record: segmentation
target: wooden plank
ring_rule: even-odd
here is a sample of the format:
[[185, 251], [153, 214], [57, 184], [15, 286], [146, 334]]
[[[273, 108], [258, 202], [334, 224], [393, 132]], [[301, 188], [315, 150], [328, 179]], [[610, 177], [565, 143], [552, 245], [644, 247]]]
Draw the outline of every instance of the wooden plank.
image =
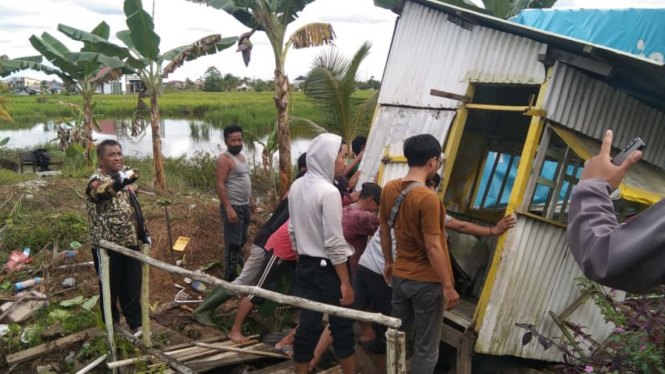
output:
[[[249, 353], [225, 352], [209, 357], [188, 362], [188, 366], [194, 370], [200, 372], [209, 370], [220, 367], [261, 359], [262, 357]], [[253, 346], [254, 350], [267, 352], [273, 349], [273, 346], [261, 343]]]
[[91, 337], [98, 336], [100, 332], [97, 326], [83, 331], [61, 338], [51, 342], [45, 343], [29, 349], [12, 354], [6, 356], [7, 365], [18, 363], [38, 357], [55, 350], [62, 349], [81, 342]]
[[262, 369], [252, 372], [252, 374], [286, 374], [295, 373], [294, 366], [294, 362], [290, 360], [288, 361], [284, 361], [272, 366], [266, 367]]
[[[179, 350], [185, 348], [189, 348], [194, 346], [195, 342], [187, 342], [189, 343], [184, 343], [168, 346], [163, 348], [163, 351], [168, 354], [169, 352]], [[226, 339], [226, 336], [222, 335], [220, 335], [199, 340], [199, 342], [208, 343], [214, 343]]]
[[205, 343], [196, 343], [196, 346], [213, 349], [219, 351], [226, 352], [251, 353], [258, 356], [278, 358], [289, 359], [290, 357], [285, 355], [271, 352], [254, 351], [251, 349], [253, 346], [248, 347], [248, 349], [232, 347], [228, 346], [217, 346]]
[[431, 89], [430, 91], [430, 95], [454, 100], [460, 101], [464, 103], [468, 103], [471, 102], [471, 97], [468, 96], [451, 93], [448, 92], [435, 89]]

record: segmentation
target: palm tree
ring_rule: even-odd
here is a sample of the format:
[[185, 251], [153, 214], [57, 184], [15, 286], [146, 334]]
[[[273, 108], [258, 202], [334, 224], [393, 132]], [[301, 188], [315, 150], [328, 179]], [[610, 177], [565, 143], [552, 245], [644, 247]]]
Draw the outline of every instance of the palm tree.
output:
[[285, 74], [285, 62], [290, 46], [298, 49], [331, 44], [335, 36], [332, 26], [326, 23], [313, 23], [303, 26], [294, 32], [285, 42], [287, 26], [297, 18], [297, 14], [308, 4], [315, 0], [187, 0], [196, 3], [208, 5], [226, 12], [251, 29], [248, 33], [241, 35], [238, 41], [238, 51], [242, 52], [245, 65], [249, 63], [252, 45], [249, 39], [255, 31], [265, 31], [274, 52], [275, 66], [275, 106], [277, 110], [278, 130], [280, 193], [284, 193], [288, 189], [291, 179], [291, 141], [288, 114], [288, 79]]
[[[487, 13], [499, 18], [507, 19], [517, 15], [521, 10], [528, 9], [536, 9], [551, 8], [556, 2], [556, 0], [482, 0], [484, 8], [479, 7], [469, 0], [437, 0], [441, 2], [484, 13]], [[374, 0], [375, 5], [387, 9], [395, 9], [400, 0]]]
[[[216, 34], [205, 37], [191, 44], [177, 47], [160, 55], [160, 36], [155, 33], [153, 19], [143, 8], [141, 0], [125, 0], [123, 9], [126, 16], [126, 23], [129, 30], [119, 31], [116, 35], [127, 47], [120, 47], [107, 41], [97, 40], [94, 36], [72, 28], [60, 29], [75, 40], [88, 41], [92, 40], [110, 49], [119, 49], [123, 51], [126, 57], [126, 64], [130, 72], [139, 76], [146, 90], [146, 95], [150, 98], [152, 141], [156, 183], [155, 187], [160, 190], [164, 190], [166, 185], [161, 146], [160, 123], [160, 115], [158, 102], [163, 78], [165, 78], [186, 62], [202, 56], [216, 53], [233, 45], [237, 41], [236, 37], [222, 39], [221, 35]], [[137, 110], [146, 106], [140, 93]], [[161, 67], [165, 61], [170, 61], [165, 67]]]
[[373, 112], [376, 103], [377, 93], [375, 92], [370, 98], [358, 105], [352, 98], [353, 94], [357, 92], [358, 88], [357, 72], [362, 62], [370, 52], [371, 46], [370, 42], [365, 42], [358, 50], [350, 60], [341, 54], [337, 49], [329, 48], [318, 55], [313, 62], [313, 68], [308, 74], [303, 86], [305, 95], [310, 98], [324, 118], [323, 122], [318, 124], [329, 131], [340, 134], [350, 145], [352, 139], [359, 131], [365, 133], [368, 128], [371, 117], [367, 112]]

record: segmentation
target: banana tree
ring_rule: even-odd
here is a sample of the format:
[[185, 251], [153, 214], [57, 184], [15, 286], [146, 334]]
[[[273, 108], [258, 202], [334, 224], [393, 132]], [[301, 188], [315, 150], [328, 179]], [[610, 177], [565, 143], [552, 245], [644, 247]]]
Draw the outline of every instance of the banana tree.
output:
[[303, 86], [305, 95], [310, 98], [319, 111], [323, 116], [323, 121], [319, 124], [329, 131], [340, 134], [349, 145], [358, 131], [365, 133], [368, 129], [369, 123], [367, 111], [373, 111], [376, 104], [376, 94], [359, 104], [351, 97], [358, 91], [357, 73], [362, 62], [370, 52], [371, 46], [370, 42], [365, 42], [350, 60], [341, 54], [337, 49], [331, 48], [320, 53], [313, 61], [313, 68], [308, 74]]
[[[51, 68], [41, 64], [41, 59], [31, 58], [18, 59], [5, 61], [0, 69], [0, 75], [7, 75], [14, 71], [26, 69], [32, 69], [59, 76], [66, 85], [74, 85], [83, 98], [86, 136], [85, 153], [88, 162], [92, 162], [92, 155], [94, 147], [92, 136], [92, 126], [100, 127], [94, 122], [92, 111], [92, 98], [97, 87], [117, 78], [127, 72], [125, 65], [122, 59], [127, 57], [125, 52], [121, 49], [107, 46], [110, 29], [106, 22], [102, 22], [90, 33], [86, 33], [94, 36], [93, 41], [86, 41], [79, 52], [72, 52], [59, 40], [45, 31], [40, 37], [33, 35], [29, 38], [30, 44], [56, 68]], [[62, 32], [62, 24], [57, 28]]]
[[[469, 0], [438, 0], [438, 1], [479, 12], [490, 14], [496, 17], [506, 19], [518, 15], [521, 10], [528, 9], [536, 9], [551, 8], [556, 2], [556, 0], [482, 0], [484, 8], [479, 7]], [[373, 0], [376, 6], [392, 10], [398, 8], [401, 0]]]
[[331, 25], [326, 23], [313, 23], [303, 26], [297, 30], [285, 41], [287, 26], [297, 18], [298, 13], [315, 0], [187, 0], [195, 3], [204, 4], [226, 12], [252, 30], [238, 38], [238, 51], [242, 52], [245, 65], [249, 63], [252, 46], [250, 38], [255, 31], [265, 31], [273, 50], [275, 62], [275, 92], [274, 99], [278, 117], [279, 172], [280, 178], [280, 193], [284, 193], [288, 189], [291, 179], [291, 141], [288, 116], [288, 79], [285, 74], [285, 62], [288, 52], [291, 47], [298, 49], [331, 44], [335, 37], [334, 31]]
[[[101, 46], [113, 50], [118, 47], [125, 52], [127, 56], [125, 62], [131, 73], [139, 76], [145, 88], [145, 93], [150, 99], [151, 122], [153, 153], [153, 158], [156, 182], [155, 187], [160, 190], [164, 190], [166, 185], [161, 147], [160, 122], [160, 115], [158, 101], [163, 79], [173, 72], [185, 62], [190, 61], [205, 55], [213, 54], [230, 47], [236, 42], [237, 38], [233, 37], [224, 39], [218, 34], [207, 36], [193, 43], [175, 48], [160, 55], [160, 46], [161, 38], [154, 30], [153, 18], [144, 10], [141, 0], [125, 0], [123, 6], [128, 30], [119, 31], [116, 35], [126, 46], [120, 47], [114, 44], [101, 42]], [[88, 34], [73, 29], [62, 31], [74, 39], [83, 41], [96, 38]], [[140, 93], [137, 109], [145, 106]], [[162, 66], [166, 61], [170, 61], [166, 66]]]

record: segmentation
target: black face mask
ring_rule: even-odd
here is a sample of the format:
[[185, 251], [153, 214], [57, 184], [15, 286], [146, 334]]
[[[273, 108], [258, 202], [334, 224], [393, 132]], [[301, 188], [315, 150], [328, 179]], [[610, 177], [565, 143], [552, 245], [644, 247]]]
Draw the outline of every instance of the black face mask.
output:
[[243, 147], [244, 146], [240, 145], [238, 146], [228, 146], [228, 150], [231, 154], [236, 155], [240, 153], [242, 151]]

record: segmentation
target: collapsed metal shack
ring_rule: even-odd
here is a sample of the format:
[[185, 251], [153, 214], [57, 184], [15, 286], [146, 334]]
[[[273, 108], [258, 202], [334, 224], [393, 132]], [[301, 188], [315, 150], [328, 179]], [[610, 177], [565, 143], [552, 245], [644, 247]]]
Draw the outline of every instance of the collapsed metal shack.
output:
[[629, 212], [638, 212], [665, 196], [665, 124], [665, 69], [663, 64], [601, 46], [593, 45], [430, 0], [402, 1], [379, 95], [379, 100], [362, 163], [361, 183], [379, 177], [381, 184], [404, 175], [407, 169], [402, 152], [403, 140], [415, 134], [430, 133], [443, 143], [447, 161], [443, 173], [443, 199], [450, 215], [489, 226], [506, 214], [516, 213], [517, 226], [500, 237], [487, 239], [453, 237], [453, 252], [472, 275], [472, 283], [462, 296], [462, 304], [444, 317], [444, 340], [458, 348], [458, 372], [470, 371], [470, 351], [495, 355], [509, 355], [538, 360], [560, 361], [563, 355], [555, 349], [544, 349], [537, 341], [523, 346], [521, 338], [525, 331], [515, 324], [531, 324], [546, 337], [564, 336], [556, 320], [582, 325], [597, 340], [603, 341], [612, 330], [591, 300], [575, 305], [581, 295], [575, 279], [582, 275], [569, 252], [565, 238], [568, 202], [585, 159], [594, 154], [606, 129], [614, 129], [614, 146], [620, 148], [638, 135], [649, 142], [643, 159], [626, 178], [616, 205], [620, 218]]

